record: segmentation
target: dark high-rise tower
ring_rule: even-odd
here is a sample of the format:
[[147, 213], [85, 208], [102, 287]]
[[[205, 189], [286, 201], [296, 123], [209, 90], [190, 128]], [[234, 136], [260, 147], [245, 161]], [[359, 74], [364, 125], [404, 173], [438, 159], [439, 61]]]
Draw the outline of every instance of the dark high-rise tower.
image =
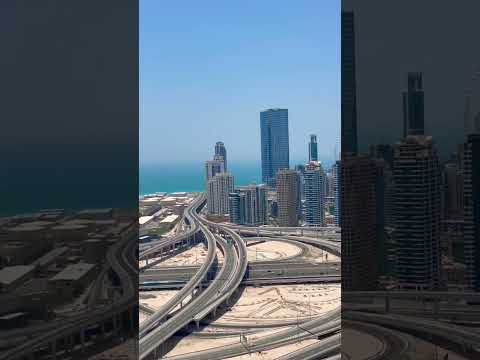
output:
[[341, 202], [340, 207], [342, 247], [342, 291], [353, 291], [376, 290], [377, 266], [376, 262], [377, 256], [376, 248], [377, 240], [377, 216], [376, 181], [377, 171], [376, 162], [365, 155], [351, 156], [343, 154], [341, 163], [336, 165], [341, 167], [340, 180], [340, 190]]
[[424, 135], [424, 95], [423, 88], [422, 73], [418, 72], [408, 72], [407, 91], [403, 93], [403, 137], [410, 135]]
[[318, 151], [317, 136], [312, 134], [311, 136], [310, 134], [309, 151], [309, 162], [314, 161], [318, 161]]
[[438, 157], [434, 146], [431, 137], [419, 136], [408, 136], [395, 145], [393, 161], [393, 181], [394, 185], [393, 204], [393, 219], [394, 223], [397, 261], [396, 268], [396, 277], [400, 286], [404, 288], [431, 290], [439, 287], [440, 277], [440, 244], [439, 240], [440, 222], [440, 202], [441, 198], [440, 183], [440, 171]]
[[355, 60], [355, 43], [354, 16], [353, 12], [342, 11], [341, 22], [341, 112], [341, 150], [343, 154], [357, 154], [357, 119], [356, 96], [356, 83]]
[[299, 203], [300, 203], [298, 187], [299, 183], [299, 176], [297, 171], [288, 169], [282, 169], [277, 174], [277, 190], [278, 212], [278, 224], [281, 226], [298, 226], [299, 214]]
[[261, 139], [262, 173], [262, 181], [271, 186], [275, 186], [276, 182], [276, 175], [279, 169], [289, 169], [289, 146], [288, 123], [288, 109], [268, 109], [260, 113]]
[[474, 291], [480, 291], [480, 196], [480, 134], [470, 134], [465, 144], [464, 157], [464, 190], [463, 194], [464, 198], [463, 204], [464, 208], [464, 254], [466, 267], [466, 280], [468, 289]]
[[222, 156], [223, 158], [224, 164], [224, 168], [225, 172], [228, 171], [227, 166], [227, 154], [225, 146], [223, 142], [220, 141], [215, 144], [215, 155], [218, 156]]

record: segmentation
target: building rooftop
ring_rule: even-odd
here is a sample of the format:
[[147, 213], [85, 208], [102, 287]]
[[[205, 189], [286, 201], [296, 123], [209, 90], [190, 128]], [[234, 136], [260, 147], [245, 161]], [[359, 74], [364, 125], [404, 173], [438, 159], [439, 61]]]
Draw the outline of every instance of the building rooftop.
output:
[[7, 266], [0, 270], [0, 284], [3, 284], [8, 285], [14, 282], [20, 278], [33, 271], [34, 270], [34, 266], [30, 265], [20, 265], [16, 266]]
[[59, 273], [49, 280], [51, 281], [68, 280], [72, 281], [80, 279], [93, 269], [97, 265], [88, 263], [76, 263], [65, 268]]
[[160, 223], [171, 223], [175, 221], [179, 216], [174, 214], [170, 215], [169, 215], [163, 219]]
[[169, 196], [176, 197], [186, 197], [187, 195], [187, 193], [185, 192], [174, 192], [169, 194], [171, 195]]
[[139, 217], [139, 224], [142, 225], [150, 221], [154, 216], [143, 216]]
[[44, 227], [40, 226], [31, 226], [28, 224], [22, 224], [8, 229], [8, 231], [15, 232], [36, 232], [44, 230]]
[[64, 254], [68, 251], [69, 247], [60, 247], [55, 249], [54, 249], [39, 258], [33, 262], [32, 263], [31, 265], [35, 266], [39, 266], [43, 267], [48, 265], [52, 262], [58, 257]]
[[112, 208], [96, 208], [94, 209], [85, 209], [78, 212], [77, 211], [77, 215], [90, 215], [109, 214], [112, 210]]
[[87, 229], [87, 227], [86, 225], [76, 224], [65, 224], [63, 225], [59, 225], [52, 228], [54, 230], [80, 230]]

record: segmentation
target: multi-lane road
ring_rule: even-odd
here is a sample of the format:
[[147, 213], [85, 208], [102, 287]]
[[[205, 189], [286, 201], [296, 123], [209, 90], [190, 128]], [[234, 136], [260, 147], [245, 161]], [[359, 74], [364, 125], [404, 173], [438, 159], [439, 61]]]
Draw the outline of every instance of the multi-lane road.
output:
[[37, 334], [32, 338], [11, 349], [5, 351], [0, 354], [0, 360], [12, 360], [21, 359], [27, 357], [35, 358], [35, 352], [40, 350], [46, 347], [50, 348], [51, 357], [55, 359], [56, 355], [56, 341], [80, 334], [81, 345], [83, 349], [84, 343], [85, 330], [90, 327], [112, 319], [115, 324], [119, 316], [126, 311], [133, 311], [137, 303], [137, 289], [136, 285], [137, 269], [136, 259], [134, 257], [137, 238], [125, 238], [111, 247], [107, 253], [107, 264], [117, 275], [121, 283], [122, 292], [120, 297], [116, 298], [114, 302], [108, 305], [97, 307], [81, 313], [66, 320], [65, 319], [55, 322], [54, 326], [49, 326]]
[[[310, 279], [321, 276], [339, 279], [339, 263], [308, 263], [292, 260], [284, 262], [259, 262], [254, 265], [248, 263], [246, 242], [240, 234], [261, 235], [272, 237], [281, 236], [283, 241], [314, 245], [336, 255], [340, 255], [340, 247], [338, 242], [315, 236], [310, 238], [296, 235], [278, 234], [278, 228], [253, 228], [233, 226], [229, 227], [206, 220], [199, 213], [205, 202], [205, 198], [202, 194], [187, 208], [184, 220], [190, 228], [184, 233], [175, 235], [172, 239], [158, 241], [142, 248], [140, 252], [140, 260], [157, 256], [167, 250], [173, 250], [177, 244], [184, 242], [200, 231], [205, 239], [208, 251], [206, 259], [201, 266], [194, 266], [182, 269], [168, 268], [151, 270], [149, 265], [141, 269], [140, 284], [150, 284], [156, 281], [181, 281], [181, 289], [167, 304], [156, 310], [149, 308], [141, 309], [151, 316], [141, 326], [139, 345], [139, 359], [157, 358], [157, 352], [165, 341], [178, 331], [191, 323], [197, 324], [223, 304], [227, 303], [239, 286], [247, 281], [276, 281], [289, 278], [293, 281], [306, 282]], [[243, 343], [178, 357], [178, 359], [222, 359], [251, 352], [260, 351], [286, 345], [306, 339], [323, 335], [328, 339], [314, 349], [327, 356], [338, 354], [340, 322], [340, 307], [326, 316], [317, 316], [308, 321], [299, 322], [285, 329], [259, 339], [250, 345], [247, 351]], [[326, 234], [330, 237], [338, 238], [335, 231], [313, 228], [309, 234]], [[217, 248], [223, 253], [223, 259], [218, 270], [213, 265]], [[294, 231], [295, 229], [286, 228], [281, 231]], [[307, 355], [315, 352], [311, 347]]]
[[[155, 353], [158, 347], [177, 331], [191, 322], [198, 322], [211, 312], [215, 312], [216, 308], [230, 297], [243, 279], [247, 266], [246, 246], [241, 237], [229, 230], [225, 230], [225, 238], [213, 234], [207, 226], [199, 221], [194, 211], [191, 226], [198, 221], [198, 227], [207, 239], [208, 252], [215, 254], [216, 245], [222, 251], [224, 258], [221, 268], [213, 279], [203, 291], [199, 291], [194, 294], [190, 282], [180, 291], [184, 293], [192, 293], [191, 300], [169, 318], [159, 323], [165, 317], [156, 312], [152, 316], [155, 320], [149, 321], [147, 327], [140, 332], [139, 351], [139, 358], [143, 359]], [[197, 286], [201, 285], [201, 278], [206, 276], [211, 265], [201, 267], [202, 271], [198, 276], [199, 280]]]

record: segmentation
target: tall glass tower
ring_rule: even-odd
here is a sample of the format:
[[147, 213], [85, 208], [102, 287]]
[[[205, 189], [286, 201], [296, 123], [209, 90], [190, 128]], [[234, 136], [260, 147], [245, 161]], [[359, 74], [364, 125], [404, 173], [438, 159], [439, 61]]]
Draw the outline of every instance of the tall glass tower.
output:
[[276, 187], [276, 174], [279, 169], [289, 169], [289, 147], [288, 124], [288, 109], [268, 109], [260, 113], [261, 139], [262, 171], [262, 181], [272, 187]]
[[222, 156], [223, 158], [224, 164], [224, 168], [225, 172], [228, 171], [227, 164], [227, 152], [225, 146], [223, 142], [219, 141], [220, 142], [216, 142], [215, 147], [215, 155], [218, 156]]
[[310, 134], [309, 150], [309, 162], [314, 161], [318, 161], [318, 151], [317, 136], [313, 134], [311, 136]]

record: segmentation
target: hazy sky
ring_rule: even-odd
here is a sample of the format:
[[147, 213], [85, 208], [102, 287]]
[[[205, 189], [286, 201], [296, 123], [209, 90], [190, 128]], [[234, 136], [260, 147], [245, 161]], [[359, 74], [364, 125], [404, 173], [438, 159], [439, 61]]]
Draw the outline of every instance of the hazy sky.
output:
[[[391, 143], [398, 141], [402, 134], [402, 91], [406, 90], [407, 77], [408, 71], [418, 71], [423, 73], [423, 84], [425, 100], [425, 133], [432, 136], [443, 158], [447, 158], [456, 148], [457, 144], [463, 141], [464, 127], [465, 94], [467, 89], [480, 84], [472, 84], [471, 77], [480, 67], [480, 47], [472, 45], [478, 42], [478, 31], [473, 30], [477, 27], [480, 1], [464, 1], [458, 6], [452, 2], [436, 2], [433, 9], [431, 2], [425, 1], [409, 0], [388, 2], [380, 0], [371, 0], [359, 1], [344, 1], [345, 9], [354, 10], [356, 29], [358, 131], [360, 151], [368, 151], [368, 144]], [[478, 104], [479, 98], [473, 100]]]
[[308, 134], [318, 134], [320, 158], [333, 157], [336, 143], [340, 150], [340, 2], [311, 0], [293, 1], [286, 0], [198, 1], [169, 1], [141, 0], [140, 5], [140, 163], [207, 160], [212, 156], [215, 141], [221, 140], [226, 144], [229, 160], [260, 160], [259, 112], [265, 108], [280, 107], [289, 109], [290, 153], [291, 162], [307, 158]]

